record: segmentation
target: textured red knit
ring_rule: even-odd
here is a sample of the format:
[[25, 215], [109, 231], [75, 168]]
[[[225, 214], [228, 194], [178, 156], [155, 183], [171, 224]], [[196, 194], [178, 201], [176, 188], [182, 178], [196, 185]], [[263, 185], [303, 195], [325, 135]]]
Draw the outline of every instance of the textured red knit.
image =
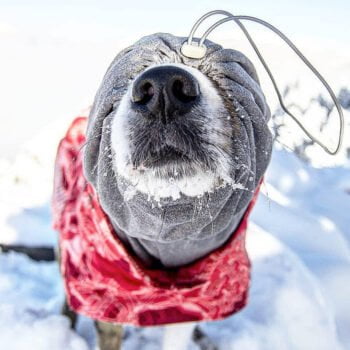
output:
[[108, 218], [100, 206], [97, 194], [93, 188], [86, 180], [82, 171], [82, 147], [85, 141], [85, 133], [87, 121], [85, 117], [76, 118], [59, 146], [56, 161], [53, 200], [54, 228], [59, 231], [60, 239], [61, 268], [69, 305], [77, 312], [98, 320], [145, 326], [192, 321], [222, 319], [238, 311], [246, 305], [250, 274], [250, 265], [245, 246], [245, 239], [248, 216], [257, 197], [256, 193], [237, 229], [223, 246], [202, 258], [186, 266], [172, 269], [147, 269], [138, 258], [128, 250], [118, 238]]

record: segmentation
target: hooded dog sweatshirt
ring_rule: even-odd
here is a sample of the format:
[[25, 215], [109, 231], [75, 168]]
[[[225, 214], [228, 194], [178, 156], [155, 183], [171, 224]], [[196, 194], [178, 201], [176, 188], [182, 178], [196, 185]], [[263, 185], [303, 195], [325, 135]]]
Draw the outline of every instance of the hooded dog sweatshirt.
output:
[[55, 165], [54, 190], [52, 200], [54, 227], [59, 233], [60, 265], [69, 306], [75, 311], [100, 321], [130, 324], [138, 326], [151, 326], [182, 322], [216, 320], [224, 318], [240, 310], [246, 305], [250, 276], [250, 264], [245, 247], [245, 240], [248, 218], [258, 194], [257, 190], [239, 224], [228, 240], [220, 247], [203, 257], [189, 264], [174, 268], [152, 268], [145, 266], [139, 258], [123, 244], [114, 229], [108, 217], [100, 205], [98, 195], [93, 187], [84, 177], [82, 164], [83, 158], [81, 151], [86, 139], [85, 134], [87, 123], [87, 117], [78, 117], [73, 122], [59, 145]]

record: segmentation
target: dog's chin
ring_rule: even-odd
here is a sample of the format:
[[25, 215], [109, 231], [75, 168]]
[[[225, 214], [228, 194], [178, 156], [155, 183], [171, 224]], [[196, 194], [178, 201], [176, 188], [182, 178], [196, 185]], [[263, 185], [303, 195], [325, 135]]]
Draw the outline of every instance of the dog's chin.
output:
[[162, 159], [157, 159], [155, 160], [145, 161], [142, 167], [140, 167], [140, 171], [144, 173], [145, 169], [153, 173], [154, 177], [163, 180], [169, 179], [170, 181], [184, 179], [182, 178], [195, 176], [198, 171], [195, 166], [191, 165], [189, 161], [178, 160]]
[[140, 166], [135, 166], [135, 169], [139, 169], [142, 173], [146, 170], [152, 172], [155, 177], [159, 179], [165, 179], [177, 180], [181, 179], [185, 177], [190, 177], [195, 176], [200, 169], [204, 170], [205, 167], [201, 165], [198, 166], [198, 161], [195, 162], [189, 155], [182, 151], [178, 149], [171, 147], [165, 147], [158, 154], [151, 156], [146, 157]]
[[188, 197], [199, 197], [220, 187], [226, 186], [231, 181], [220, 176], [216, 173], [188, 160], [174, 159], [157, 159], [146, 162], [135, 168], [131, 164], [125, 167], [116, 171], [117, 176], [122, 180], [125, 189], [124, 194], [124, 199], [129, 200], [138, 192], [145, 194], [148, 198], [158, 202], [167, 203], [166, 199], [173, 201], [179, 199], [184, 195]]

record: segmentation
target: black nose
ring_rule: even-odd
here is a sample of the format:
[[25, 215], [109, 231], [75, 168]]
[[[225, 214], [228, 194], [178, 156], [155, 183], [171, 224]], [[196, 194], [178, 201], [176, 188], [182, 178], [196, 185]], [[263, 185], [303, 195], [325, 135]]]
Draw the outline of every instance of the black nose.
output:
[[198, 82], [193, 75], [185, 70], [175, 66], [158, 66], [147, 70], [138, 77], [133, 84], [132, 93], [132, 100], [134, 108], [138, 108], [145, 112], [157, 117], [165, 117], [167, 119], [187, 113], [199, 99], [200, 95], [200, 91]]

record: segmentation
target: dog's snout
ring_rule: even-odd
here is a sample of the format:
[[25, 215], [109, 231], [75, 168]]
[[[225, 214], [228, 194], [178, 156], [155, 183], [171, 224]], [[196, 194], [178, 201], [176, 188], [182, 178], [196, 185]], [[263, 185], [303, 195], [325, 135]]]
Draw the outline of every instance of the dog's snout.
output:
[[140, 108], [148, 112], [154, 116], [161, 116], [165, 115], [168, 118], [188, 112], [199, 99], [200, 95], [200, 90], [198, 81], [192, 74], [181, 68], [173, 66], [159, 66], [147, 70], [138, 77], [135, 81], [132, 88], [132, 102], [135, 108]]

